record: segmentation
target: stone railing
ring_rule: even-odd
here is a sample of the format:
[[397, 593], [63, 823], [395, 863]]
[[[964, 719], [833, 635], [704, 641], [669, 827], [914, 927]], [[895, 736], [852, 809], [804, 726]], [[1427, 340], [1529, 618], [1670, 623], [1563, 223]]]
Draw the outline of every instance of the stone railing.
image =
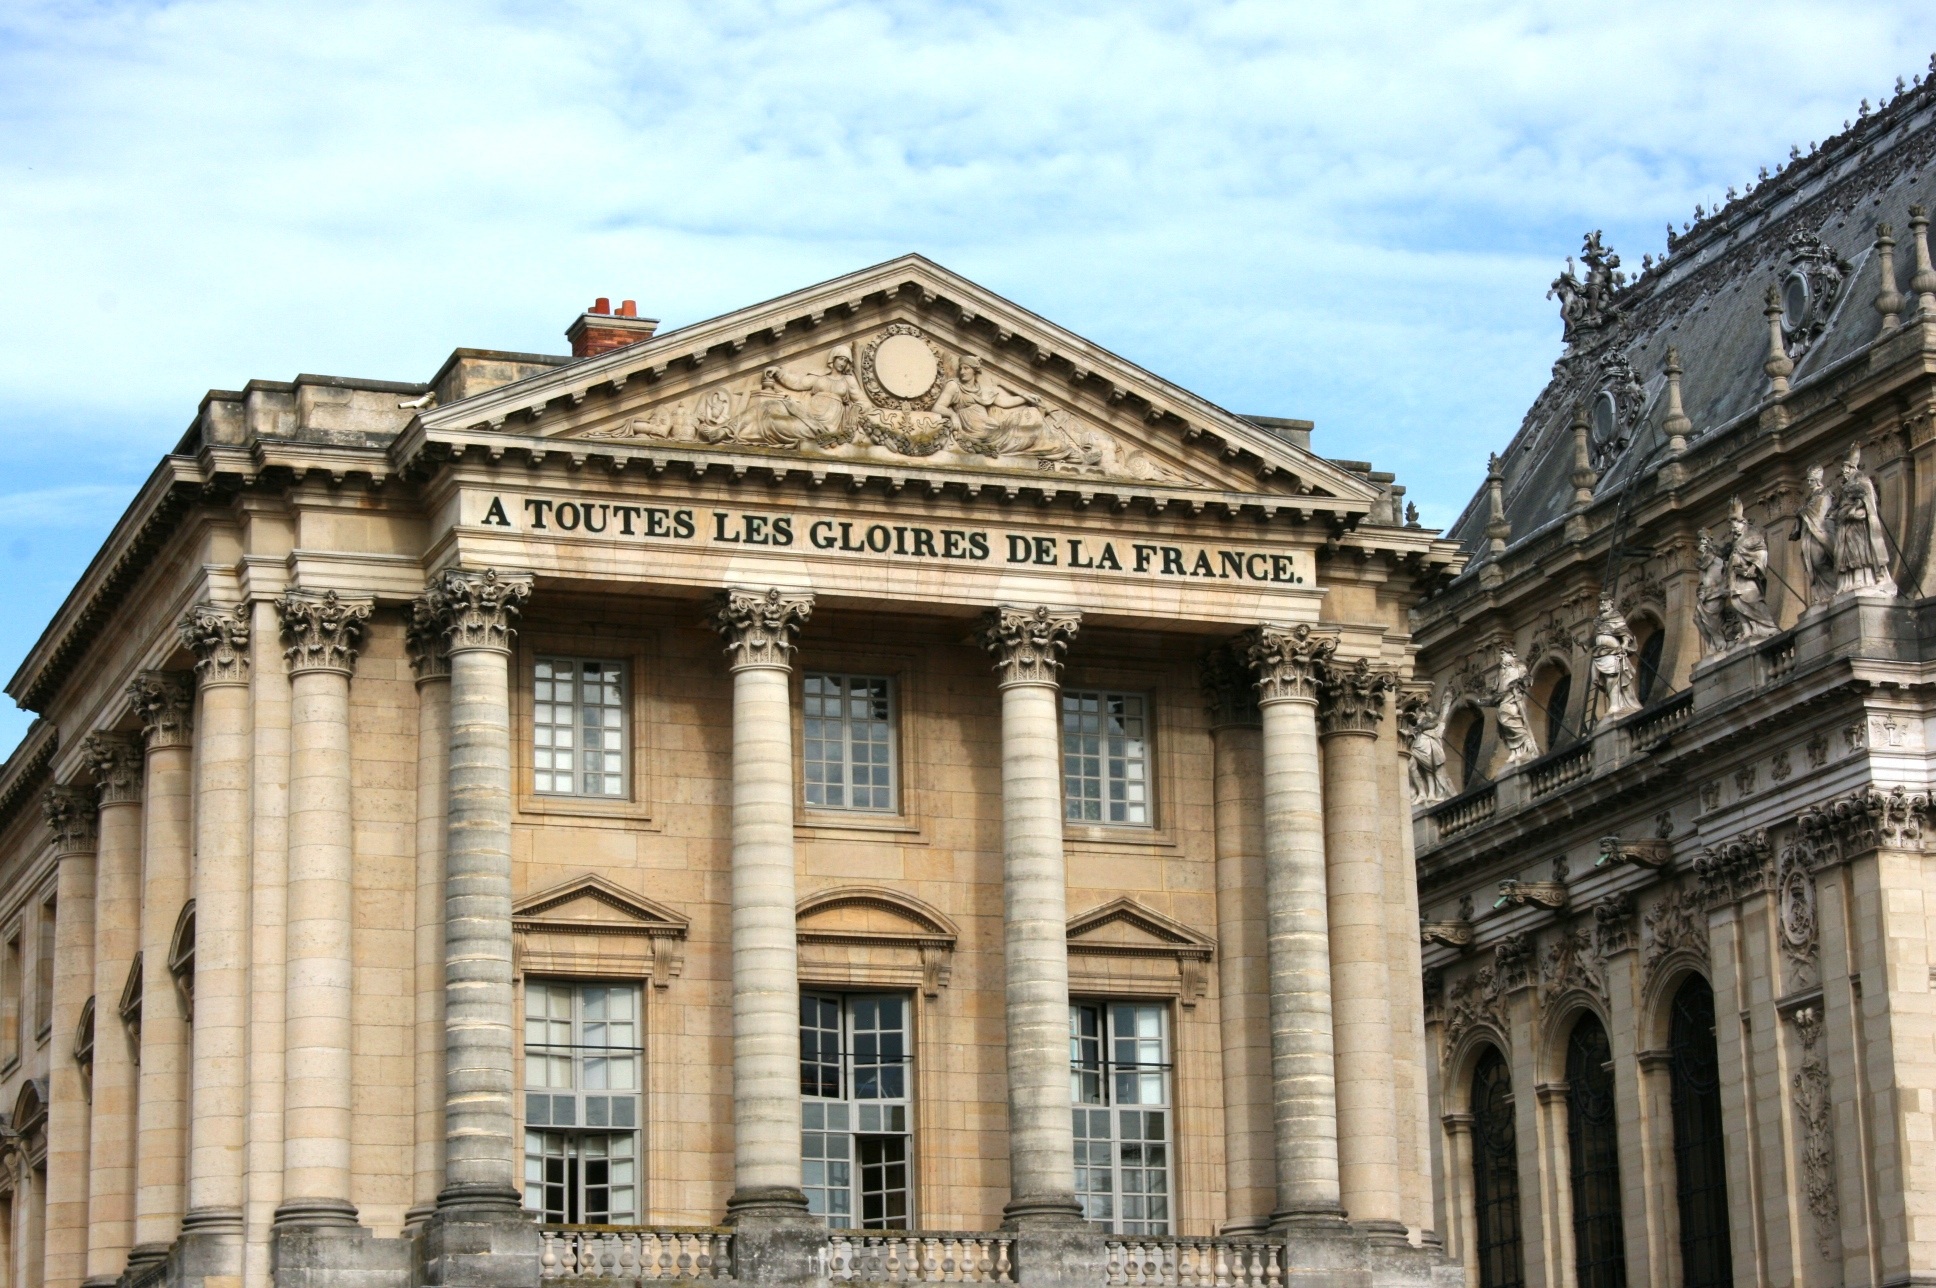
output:
[[1488, 784], [1483, 787], [1454, 798], [1431, 812], [1439, 838], [1446, 839], [1483, 824], [1493, 818], [1497, 810], [1498, 793], [1496, 784]]
[[1529, 774], [1531, 795], [1535, 799], [1544, 797], [1591, 776], [1593, 768], [1593, 743], [1589, 740], [1583, 740], [1574, 746], [1552, 754], [1530, 767]]
[[1637, 750], [1648, 748], [1689, 722], [1693, 711], [1693, 690], [1686, 690], [1649, 709], [1636, 714], [1624, 727], [1629, 746]]
[[541, 1229], [541, 1279], [591, 1279], [631, 1281], [724, 1279], [732, 1275], [732, 1235], [713, 1230], [684, 1230], [604, 1226], [588, 1227], [548, 1226]]
[[1794, 670], [1797, 654], [1795, 637], [1791, 635], [1762, 650], [1760, 656], [1764, 684], [1773, 685], [1786, 679]]
[[999, 1233], [977, 1234], [902, 1232], [886, 1233], [834, 1232], [829, 1238], [828, 1278], [834, 1282], [893, 1283], [920, 1282], [1015, 1283], [1013, 1235]]
[[1138, 1288], [1276, 1288], [1284, 1282], [1283, 1245], [1263, 1239], [1195, 1238], [1153, 1238], [1107, 1238], [1105, 1245], [1105, 1284], [1134, 1286]]

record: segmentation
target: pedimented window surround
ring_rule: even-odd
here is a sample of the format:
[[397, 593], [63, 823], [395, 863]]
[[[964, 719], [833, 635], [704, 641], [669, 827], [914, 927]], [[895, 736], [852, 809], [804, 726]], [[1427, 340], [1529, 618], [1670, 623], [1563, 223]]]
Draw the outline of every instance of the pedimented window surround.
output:
[[1071, 994], [1160, 996], [1175, 997], [1183, 1008], [1193, 1008], [1207, 993], [1209, 965], [1216, 953], [1216, 941], [1126, 896], [1079, 913], [1068, 922], [1069, 984]]
[[592, 976], [616, 979], [648, 978], [656, 990], [664, 990], [681, 974], [690, 919], [668, 907], [624, 889], [596, 875], [588, 873], [517, 901], [512, 910], [514, 966], [518, 974]]
[[796, 904], [801, 979], [806, 983], [822, 985], [858, 985], [887, 988], [919, 988], [924, 998], [933, 1000], [949, 983], [959, 930], [951, 919], [930, 905], [905, 893], [872, 886], [845, 886], [815, 892]]

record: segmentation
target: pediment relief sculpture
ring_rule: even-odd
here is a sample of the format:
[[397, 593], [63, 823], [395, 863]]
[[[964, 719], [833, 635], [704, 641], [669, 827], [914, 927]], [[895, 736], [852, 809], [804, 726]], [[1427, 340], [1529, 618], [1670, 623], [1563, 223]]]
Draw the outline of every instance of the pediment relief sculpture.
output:
[[1033, 392], [1015, 388], [990, 371], [978, 354], [945, 350], [914, 323], [896, 321], [855, 342], [837, 344], [820, 356], [774, 365], [649, 409], [622, 422], [581, 432], [578, 437], [777, 450], [839, 459], [928, 460], [938, 464], [994, 467], [1073, 476], [1181, 484], [1190, 480], [1143, 448], [1096, 427]]

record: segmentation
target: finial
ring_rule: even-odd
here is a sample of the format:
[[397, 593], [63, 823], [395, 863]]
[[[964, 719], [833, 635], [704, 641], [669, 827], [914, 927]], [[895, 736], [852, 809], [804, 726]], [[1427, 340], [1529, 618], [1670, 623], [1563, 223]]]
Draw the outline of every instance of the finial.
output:
[[1859, 106], [1858, 119], [1866, 119], [1870, 111], [1870, 106], [1869, 101], [1865, 98], [1861, 98]]
[[1916, 271], [1911, 283], [1911, 290], [1917, 295], [1919, 312], [1923, 323], [1936, 322], [1936, 267], [1932, 266], [1927, 230], [1928, 220], [1926, 208], [1920, 204], [1909, 207], [1909, 224], [1915, 257]]
[[1670, 347], [1666, 354], [1665, 373], [1667, 382], [1666, 411], [1662, 427], [1668, 438], [1668, 449], [1671, 456], [1679, 456], [1687, 450], [1687, 435], [1692, 431], [1692, 425], [1683, 408], [1681, 382], [1683, 371], [1677, 347]]
[[1879, 263], [1880, 280], [1878, 293], [1872, 305], [1882, 316], [1882, 331], [1886, 333], [1893, 330], [1900, 324], [1900, 313], [1906, 299], [1897, 288], [1894, 254], [1895, 243], [1892, 225], [1878, 224], [1875, 246]]
[[1644, 253], [1642, 262], [1643, 274], [1652, 270], [1655, 262], [1651, 253]]
[[1801, 156], [1801, 150], [1798, 144], [1792, 144], [1788, 158], [1792, 161], [1799, 160]]
[[1726, 199], [1730, 204], [1737, 198], [1737, 192], [1733, 185], [1729, 185], [1726, 191]]
[[1785, 399], [1789, 392], [1789, 376], [1793, 374], [1794, 364], [1786, 352], [1782, 324], [1783, 311], [1780, 288], [1770, 283], [1764, 298], [1764, 314], [1767, 318], [1770, 332], [1769, 355], [1763, 367], [1770, 380], [1768, 395], [1773, 400]]
[[1694, 217], [1697, 222], [1706, 216], [1702, 203], [1698, 203], [1694, 209]]
[[1573, 505], [1575, 510], [1583, 510], [1592, 504], [1597, 477], [1591, 463], [1589, 414], [1585, 402], [1575, 404], [1572, 422], [1574, 465], [1571, 479], [1574, 489]]
[[1511, 536], [1511, 526], [1504, 516], [1503, 491], [1503, 472], [1498, 454], [1494, 453], [1490, 456], [1487, 476], [1489, 519], [1485, 530], [1488, 541], [1488, 555], [1496, 557], [1504, 553]]
[[1770, 177], [1770, 173], [1767, 166], [1763, 165], [1758, 168], [1758, 181], [1763, 182], [1767, 181]]
[[1894, 86], [1894, 91], [1896, 96], [1902, 95], [1905, 91], [1906, 87], [1904, 79], [1900, 75], [1895, 79]]

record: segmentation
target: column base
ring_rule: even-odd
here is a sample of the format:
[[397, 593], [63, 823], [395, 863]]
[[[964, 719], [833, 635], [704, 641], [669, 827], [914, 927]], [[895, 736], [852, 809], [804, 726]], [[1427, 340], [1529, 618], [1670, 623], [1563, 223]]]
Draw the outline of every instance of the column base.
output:
[[773, 1221], [792, 1221], [811, 1220], [808, 1202], [802, 1190], [793, 1186], [750, 1186], [737, 1189], [727, 1202], [725, 1224], [737, 1226], [750, 1219]]
[[[302, 1224], [283, 1220], [283, 1211], [293, 1205], [287, 1203], [277, 1212], [277, 1224], [271, 1228], [270, 1267], [276, 1288], [411, 1288], [413, 1240], [406, 1239], [377, 1239], [367, 1228], [352, 1224]], [[326, 1204], [330, 1213], [339, 1213], [347, 1205], [338, 1201]]]
[[119, 1282], [119, 1276], [91, 1276], [82, 1280], [81, 1288], [111, 1288]]
[[[734, 1225], [731, 1273], [742, 1284], [774, 1285], [778, 1288], [825, 1288], [829, 1248], [829, 1232], [822, 1222], [807, 1213], [803, 1195], [799, 1208], [741, 1207], [727, 1218]], [[786, 1187], [761, 1187], [755, 1194], [800, 1192]]]
[[513, 1201], [507, 1208], [501, 1203], [502, 1192], [482, 1187], [461, 1192], [446, 1190], [439, 1200], [439, 1208], [414, 1241], [416, 1251], [413, 1284], [434, 1288], [532, 1288], [541, 1281], [541, 1234], [537, 1223]]
[[524, 1219], [521, 1194], [517, 1189], [507, 1186], [457, 1184], [448, 1186], [439, 1193], [436, 1203], [438, 1214], [470, 1220], [494, 1220], [501, 1216]]
[[1374, 1219], [1351, 1223], [1354, 1229], [1374, 1246], [1395, 1247], [1411, 1247], [1409, 1227], [1395, 1220]]
[[1333, 1237], [1348, 1236], [1353, 1230], [1342, 1207], [1335, 1204], [1320, 1204], [1289, 1208], [1281, 1208], [1273, 1212], [1268, 1220], [1271, 1233], [1310, 1234], [1317, 1237]]
[[406, 1211], [403, 1226], [403, 1234], [407, 1237], [416, 1237], [434, 1216], [438, 1208], [434, 1201], [415, 1205]]
[[1013, 1253], [1018, 1284], [1025, 1288], [1097, 1288], [1110, 1282], [1105, 1235], [1099, 1228], [1079, 1219], [1072, 1221], [1038, 1222], [1015, 1226]]
[[124, 1270], [117, 1282], [128, 1283], [137, 1278], [144, 1272], [166, 1262], [172, 1243], [151, 1242], [135, 1245], [129, 1252]]
[[1269, 1220], [1264, 1218], [1246, 1218], [1227, 1221], [1219, 1228], [1219, 1237], [1234, 1238], [1251, 1238], [1263, 1236], [1269, 1232]]
[[1009, 1230], [1071, 1228], [1086, 1228], [1081, 1206], [1072, 1193], [1016, 1196], [1004, 1206], [1002, 1229]]
[[167, 1280], [171, 1288], [196, 1288], [205, 1283], [239, 1284], [242, 1272], [244, 1219], [240, 1208], [204, 1207], [190, 1210], [183, 1217], [181, 1234], [169, 1254]]
[[346, 1229], [359, 1229], [358, 1210], [348, 1200], [333, 1198], [293, 1198], [285, 1200], [275, 1209], [273, 1228]]

